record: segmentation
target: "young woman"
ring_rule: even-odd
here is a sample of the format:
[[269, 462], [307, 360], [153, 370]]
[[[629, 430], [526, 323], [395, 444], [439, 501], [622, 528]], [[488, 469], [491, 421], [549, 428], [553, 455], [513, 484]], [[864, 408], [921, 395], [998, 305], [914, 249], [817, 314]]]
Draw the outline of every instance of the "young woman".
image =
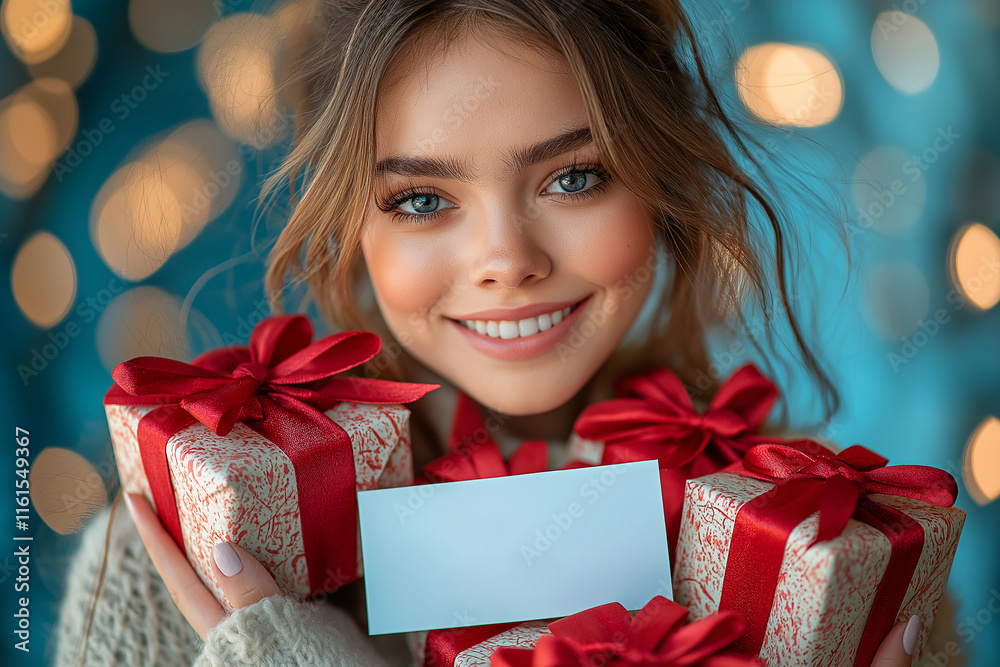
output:
[[[305, 282], [322, 313], [338, 328], [371, 330], [382, 336], [385, 351], [367, 370], [382, 377], [444, 385], [413, 406], [416, 465], [442, 455], [457, 392], [463, 392], [482, 406], [505, 455], [525, 438], [549, 440], [558, 466], [575, 416], [592, 401], [610, 396], [610, 383], [621, 374], [653, 365], [668, 366], [692, 387], [712, 378], [705, 343], [709, 331], [740, 322], [744, 296], [758, 304], [767, 324], [786, 326], [829, 409], [836, 407], [836, 394], [790, 312], [786, 273], [789, 231], [765, 191], [739, 161], [752, 158], [741, 135], [722, 110], [691, 40], [692, 29], [676, 1], [558, 0], [320, 1], [288, 66], [288, 88], [297, 102], [294, 149], [264, 189], [271, 194], [284, 181], [297, 185], [295, 207], [272, 253], [267, 286], [276, 298], [290, 277]], [[126, 499], [148, 555], [137, 548], [131, 523], [115, 529], [108, 563], [134, 562], [134, 567], [105, 572], [105, 588], [126, 592], [118, 614], [140, 614], [140, 624], [115, 619], [115, 599], [102, 599], [89, 633], [88, 662], [138, 643], [148, 662], [214, 664], [408, 664], [398, 638], [368, 639], [349, 615], [330, 603], [304, 603], [282, 596], [269, 573], [243, 548], [218, 545], [216, 575], [234, 608], [223, 609], [199, 580], [142, 497]], [[909, 665], [916, 633], [913, 622], [898, 624], [884, 640], [874, 665]], [[91, 602], [72, 584], [65, 607], [59, 656], [70, 656], [85, 628], [73, 613]], [[96, 575], [96, 557], [86, 561], [86, 546], [73, 579]], [[187, 623], [164, 601], [164, 585]], [[133, 600], [144, 589], [160, 603]], [[753, 225], [755, 209], [766, 229]]]

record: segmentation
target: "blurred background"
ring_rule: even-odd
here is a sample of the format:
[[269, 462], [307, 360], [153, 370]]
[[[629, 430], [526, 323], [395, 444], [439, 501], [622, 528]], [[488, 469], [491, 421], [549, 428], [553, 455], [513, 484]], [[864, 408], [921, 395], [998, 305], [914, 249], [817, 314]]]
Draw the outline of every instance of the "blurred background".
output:
[[[32, 489], [30, 513], [17, 515], [14, 483], [4, 481], [0, 502], [0, 585], [4, 599], [3, 664], [47, 664], [46, 638], [53, 625], [67, 564], [86, 516], [112, 499], [118, 488], [102, 401], [116, 363], [142, 354], [187, 359], [216, 346], [247, 343], [252, 326], [270, 313], [262, 287], [264, 258], [282, 224], [282, 209], [257, 213], [259, 181], [276, 166], [288, 141], [288, 119], [274, 94], [274, 68], [299, 3], [219, 0], [0, 0], [0, 236], [3, 381], [0, 386], [8, 448], [0, 460], [4, 480], [19, 480], [15, 439], [28, 448]], [[847, 218], [833, 221], [850, 240], [854, 263], [848, 271], [834, 234], [815, 234], [806, 252], [807, 266], [818, 279], [819, 294], [801, 306], [816, 320], [819, 343], [842, 394], [843, 408], [818, 431], [841, 446], [862, 442], [897, 463], [929, 464], [952, 472], [961, 486], [957, 505], [969, 513], [948, 586], [957, 601], [955, 651], [974, 665], [1000, 665], [1000, 419], [1000, 126], [1000, 0], [843, 0], [810, 4], [789, 0], [711, 0], [692, 8], [695, 25], [732, 107], [779, 129], [763, 135], [763, 162], [790, 160], [804, 168], [799, 176], [838, 198]], [[32, 536], [30, 657], [12, 646], [16, 537]], [[816, 432], [815, 397], [793, 367], [778, 382], [788, 387], [791, 422]], [[830, 227], [826, 205], [796, 200], [787, 204], [803, 231]], [[717, 374], [725, 377], [743, 360], [721, 341], [713, 355]], [[72, 503], [47, 491], [68, 479], [78, 491]]]

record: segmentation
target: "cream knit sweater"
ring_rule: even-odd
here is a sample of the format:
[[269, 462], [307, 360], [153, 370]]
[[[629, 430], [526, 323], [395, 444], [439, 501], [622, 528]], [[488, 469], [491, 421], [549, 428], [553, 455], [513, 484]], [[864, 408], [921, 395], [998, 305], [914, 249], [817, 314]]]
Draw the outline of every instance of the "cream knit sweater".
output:
[[130, 516], [121, 506], [115, 513], [103, 583], [84, 656], [83, 641], [94, 586], [98, 579], [110, 509], [106, 508], [90, 521], [67, 576], [67, 587], [55, 633], [55, 666], [160, 666], [164, 667], [242, 665], [269, 667], [304, 665], [380, 667], [411, 664], [400, 637], [381, 640], [381, 653], [345, 611], [329, 604], [273, 596], [234, 612], [212, 630], [204, 643], [176, 606], [154, 566]]

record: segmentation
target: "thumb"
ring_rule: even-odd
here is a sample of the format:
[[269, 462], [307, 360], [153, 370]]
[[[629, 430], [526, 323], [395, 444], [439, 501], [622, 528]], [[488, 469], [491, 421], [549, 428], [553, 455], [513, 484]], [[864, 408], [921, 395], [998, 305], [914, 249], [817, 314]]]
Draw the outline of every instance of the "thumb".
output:
[[266, 597], [282, 594], [271, 574], [248, 552], [238, 545], [228, 542], [221, 542], [213, 548], [214, 572], [216, 580], [223, 591], [232, 609], [238, 609], [251, 605]]
[[871, 667], [909, 667], [912, 662], [912, 654], [920, 627], [919, 617], [913, 615], [908, 622], [901, 622], [896, 624], [887, 635], [881, 644], [872, 662]]

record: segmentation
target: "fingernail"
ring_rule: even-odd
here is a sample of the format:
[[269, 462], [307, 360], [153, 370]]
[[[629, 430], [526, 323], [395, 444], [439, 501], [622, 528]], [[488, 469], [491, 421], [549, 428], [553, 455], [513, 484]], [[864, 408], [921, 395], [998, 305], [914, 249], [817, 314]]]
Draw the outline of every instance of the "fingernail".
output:
[[135, 519], [135, 511], [132, 499], [130, 493], [123, 494], [125, 504], [131, 516]]
[[918, 616], [912, 616], [905, 627], [902, 639], [903, 643], [903, 648], [907, 655], [912, 655], [916, 640], [920, 630], [921, 624]]
[[213, 552], [214, 559], [220, 571], [227, 577], [231, 577], [241, 572], [243, 565], [238, 555], [232, 546], [227, 542], [223, 542], [215, 545]]

